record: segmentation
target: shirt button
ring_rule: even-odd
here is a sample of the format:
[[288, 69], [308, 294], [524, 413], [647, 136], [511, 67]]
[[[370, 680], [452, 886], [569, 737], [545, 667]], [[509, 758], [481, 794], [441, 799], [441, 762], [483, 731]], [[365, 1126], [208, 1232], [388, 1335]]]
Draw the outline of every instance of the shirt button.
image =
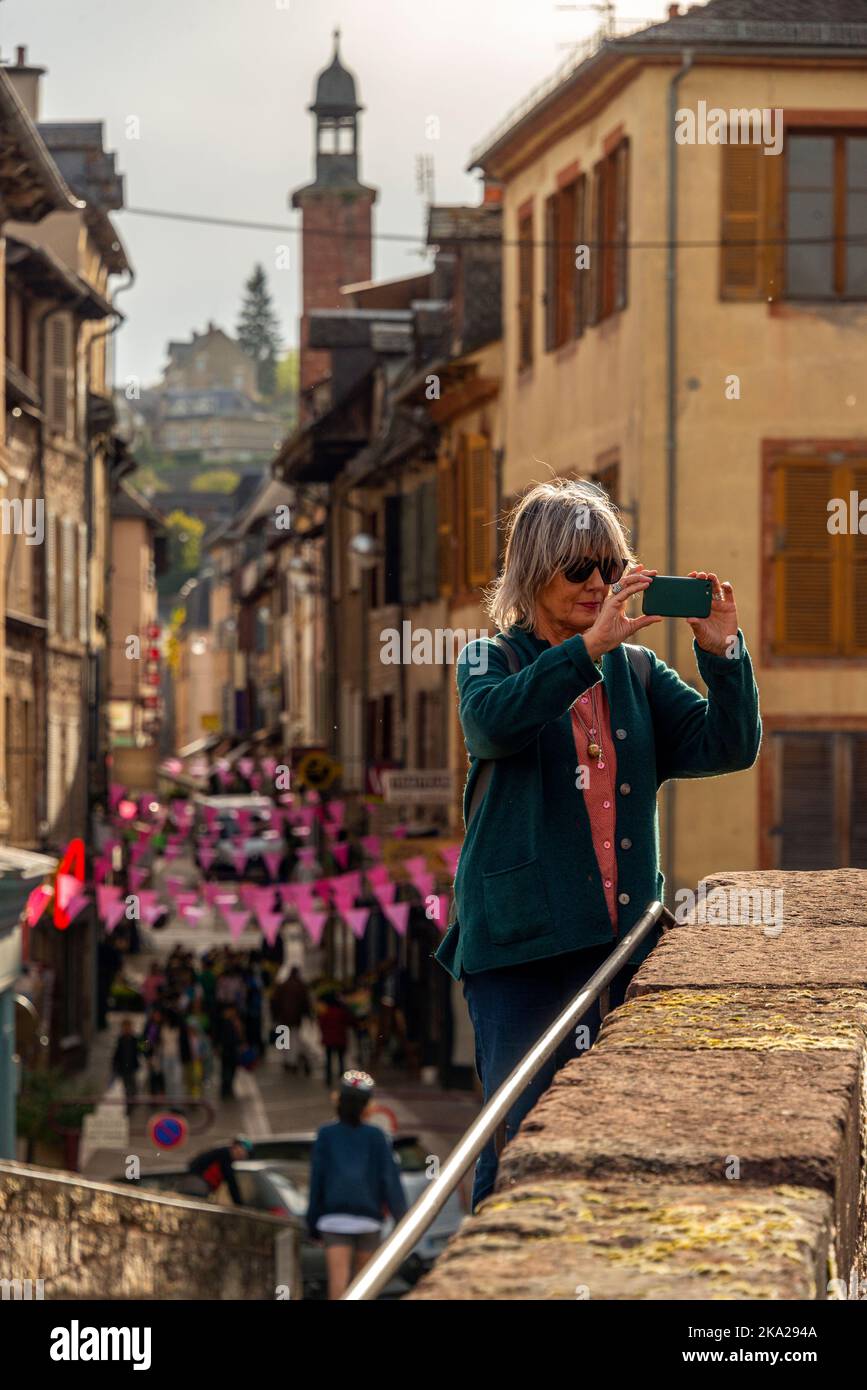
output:
[[625, 782], [620, 785], [619, 791], [620, 789], [621, 794], [626, 795], [630, 794], [631, 790], [631, 785]]
[[603, 842], [603, 846], [606, 850], [611, 848], [611, 843], [608, 839]]
[[609, 809], [612, 803], [608, 800], [604, 800], [603, 803], [603, 808], [605, 809]]
[[605, 888], [611, 888], [612, 886], [612, 881], [609, 879], [605, 879], [604, 884]]
[[620, 843], [623, 850], [628, 850], [632, 847], [632, 843], [631, 839], [627, 838], [623, 838]]
[[627, 736], [627, 731], [619, 727], [616, 731], [616, 737], [621, 740], [625, 739]]
[[628, 904], [630, 900], [629, 894], [625, 893], [620, 893], [618, 896], [618, 901], [622, 904]]

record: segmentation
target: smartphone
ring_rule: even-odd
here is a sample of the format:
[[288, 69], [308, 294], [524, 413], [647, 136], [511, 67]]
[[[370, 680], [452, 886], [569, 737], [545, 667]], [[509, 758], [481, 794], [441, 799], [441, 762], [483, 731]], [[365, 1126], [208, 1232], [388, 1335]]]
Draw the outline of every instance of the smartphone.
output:
[[653, 578], [643, 593], [642, 612], [647, 615], [658, 615], [670, 617], [705, 618], [710, 615], [712, 598], [712, 580], [659, 575]]

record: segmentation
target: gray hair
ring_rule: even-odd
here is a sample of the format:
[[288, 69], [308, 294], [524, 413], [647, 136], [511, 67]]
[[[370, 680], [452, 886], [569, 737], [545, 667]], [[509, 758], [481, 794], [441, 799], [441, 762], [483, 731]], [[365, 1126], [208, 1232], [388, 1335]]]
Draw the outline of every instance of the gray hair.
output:
[[485, 593], [485, 610], [502, 632], [514, 625], [532, 631], [536, 622], [536, 597], [557, 573], [589, 557], [635, 562], [635, 557], [617, 509], [603, 489], [589, 481], [558, 478], [534, 486], [522, 496], [509, 515], [506, 526], [507, 541], [502, 572]]

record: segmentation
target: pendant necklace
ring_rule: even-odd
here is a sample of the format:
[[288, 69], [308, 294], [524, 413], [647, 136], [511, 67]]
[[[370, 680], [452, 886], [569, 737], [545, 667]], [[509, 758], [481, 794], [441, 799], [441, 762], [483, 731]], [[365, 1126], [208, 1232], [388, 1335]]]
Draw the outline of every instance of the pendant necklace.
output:
[[578, 708], [578, 701], [575, 706], [582, 724], [588, 731], [590, 738], [588, 746], [588, 753], [591, 758], [598, 759], [597, 768], [604, 769], [603, 749], [600, 741], [596, 741], [598, 737], [598, 718], [596, 709], [595, 688], [591, 688], [591, 697], [592, 725], [588, 728]]

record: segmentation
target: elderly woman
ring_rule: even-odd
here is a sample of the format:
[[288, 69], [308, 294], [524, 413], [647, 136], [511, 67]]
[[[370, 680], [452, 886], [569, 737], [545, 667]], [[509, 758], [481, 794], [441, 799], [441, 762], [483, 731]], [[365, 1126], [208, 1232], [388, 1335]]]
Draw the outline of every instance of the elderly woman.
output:
[[[662, 899], [657, 808], [658, 789], [670, 778], [715, 776], [749, 768], [757, 757], [761, 734], [757, 689], [741, 631], [732, 586], [701, 570], [690, 576], [711, 579], [713, 599], [708, 619], [686, 619], [693, 631], [697, 669], [709, 690], [706, 700], [649, 650], [631, 645], [637, 632], [663, 619], [626, 616], [628, 602], [639, 597], [655, 573], [635, 560], [615, 508], [600, 489], [586, 482], [558, 480], [532, 488], [510, 517], [503, 571], [488, 593], [488, 610], [501, 635], [465, 647], [458, 662], [459, 710], [470, 761], [464, 800], [466, 834], [455, 881], [456, 916], [437, 957], [463, 988], [475, 1034], [476, 1062], [486, 1101], [654, 899]], [[504, 1136], [508, 1139], [575, 1048], [571, 1040], [540, 1073], [508, 1116]], [[492, 1141], [476, 1164], [473, 1206], [494, 1188], [498, 1149]], [[609, 987], [610, 1008], [622, 1002], [634, 970], [656, 941], [652, 937], [639, 948]], [[598, 1006], [583, 1019], [591, 1043], [600, 1025]]]

